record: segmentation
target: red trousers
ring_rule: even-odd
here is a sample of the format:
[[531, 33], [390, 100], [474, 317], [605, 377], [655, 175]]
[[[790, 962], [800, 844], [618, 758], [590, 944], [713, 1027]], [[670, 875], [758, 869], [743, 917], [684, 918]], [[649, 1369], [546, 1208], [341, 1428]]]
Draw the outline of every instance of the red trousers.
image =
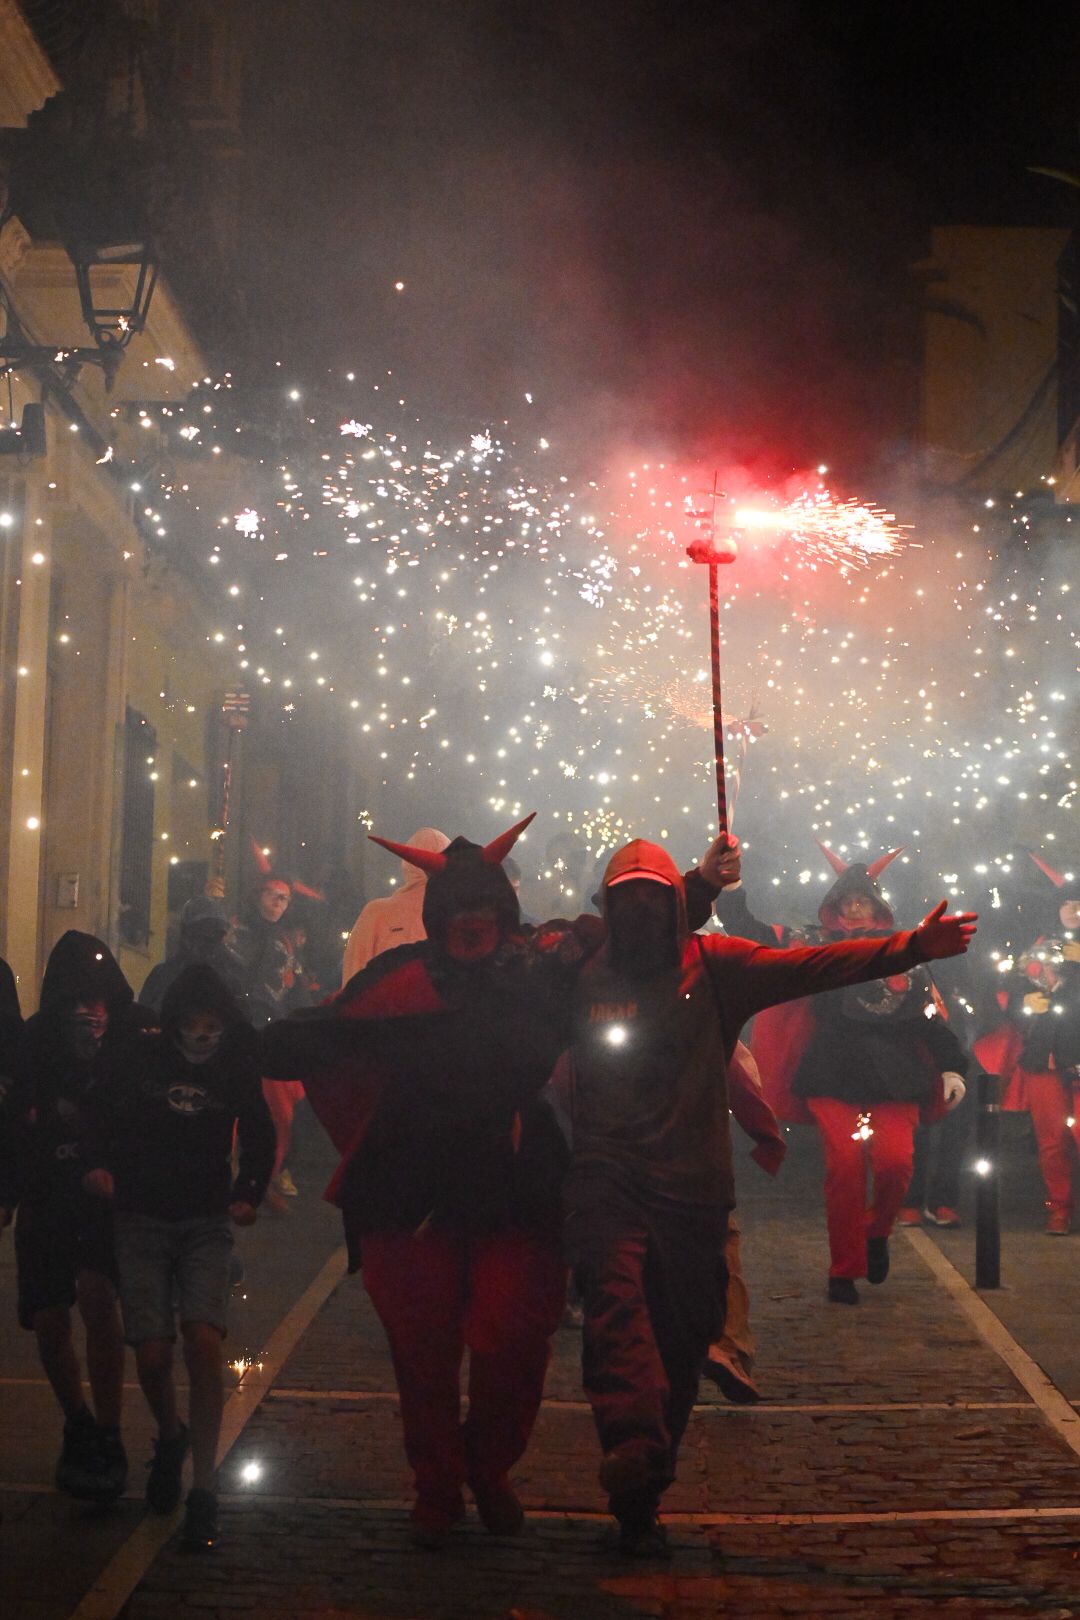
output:
[[1077, 1127], [1070, 1128], [1068, 1124], [1073, 1103], [1071, 1087], [1066, 1087], [1057, 1074], [1051, 1071], [1025, 1071], [1023, 1077], [1024, 1097], [1031, 1116], [1048, 1204], [1073, 1208], [1072, 1176], [1076, 1155], [1075, 1145]]
[[[452, 1516], [461, 1510], [463, 1484], [494, 1484], [501, 1481], [525, 1451], [540, 1404], [553, 1334], [560, 1322], [565, 1301], [566, 1279], [558, 1238], [518, 1229], [479, 1236], [431, 1229], [419, 1237], [399, 1231], [363, 1235], [363, 1278], [387, 1335], [398, 1385], [406, 1454], [414, 1473], [418, 1502]], [[461, 1423], [460, 1370], [465, 1347], [469, 1348], [468, 1415]]]
[[[817, 1124], [825, 1157], [825, 1196], [831, 1261], [830, 1276], [855, 1280], [867, 1274], [867, 1237], [889, 1237], [912, 1174], [914, 1132], [920, 1117], [917, 1103], [889, 1103], [859, 1106], [827, 1097], [808, 1098], [807, 1105]], [[860, 1113], [870, 1112], [872, 1134], [866, 1142], [854, 1139]], [[867, 1161], [873, 1177], [873, 1199], [867, 1209]]]

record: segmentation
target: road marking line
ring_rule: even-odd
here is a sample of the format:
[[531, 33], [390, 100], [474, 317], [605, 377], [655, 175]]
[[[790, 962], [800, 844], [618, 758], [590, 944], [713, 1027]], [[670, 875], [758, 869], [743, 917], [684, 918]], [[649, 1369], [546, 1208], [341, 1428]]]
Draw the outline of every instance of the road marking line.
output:
[[[258, 1367], [252, 1367], [226, 1401], [218, 1459], [220, 1466], [299, 1340], [347, 1272], [347, 1258], [344, 1246], [337, 1249], [270, 1336]], [[182, 1520], [181, 1508], [166, 1516], [147, 1514], [116, 1553], [72, 1612], [69, 1620], [115, 1620], [128, 1600]]]
[[[878, 1525], [918, 1523], [995, 1522], [1080, 1519], [1080, 1505], [1049, 1505], [1043, 1506], [920, 1509], [853, 1512], [764, 1513], [741, 1512], [704, 1512], [663, 1509], [661, 1517], [666, 1524], [704, 1526], [745, 1525], [749, 1526]], [[293, 1496], [256, 1492], [222, 1494], [220, 1500], [230, 1506], [264, 1504], [269, 1506], [345, 1510], [360, 1512], [410, 1512], [412, 1500], [401, 1498], [345, 1498]], [[570, 1505], [556, 1509], [531, 1507], [525, 1502], [526, 1519], [540, 1521], [585, 1521], [610, 1522], [610, 1513], [594, 1507]]]
[[[740, 1405], [715, 1402], [697, 1403], [695, 1413], [699, 1416], [767, 1415], [785, 1413], [817, 1415], [935, 1411], [975, 1412], [1007, 1410], [1031, 1410], [1033, 1404], [1030, 1400], [969, 1402], [957, 1401], [875, 1403], [773, 1403], [766, 1399], [757, 1404]], [[267, 1391], [267, 1399], [277, 1402], [397, 1403], [399, 1398], [397, 1391], [313, 1390], [298, 1388], [276, 1387]], [[591, 1413], [588, 1401], [546, 1396], [541, 1405], [545, 1409]]]
[[903, 1228], [903, 1234], [938, 1281], [949, 1293], [980, 1335], [1028, 1393], [1047, 1421], [1076, 1455], [1080, 1457], [1080, 1415], [1035, 1360], [1021, 1347], [994, 1313], [942, 1251], [919, 1229]]

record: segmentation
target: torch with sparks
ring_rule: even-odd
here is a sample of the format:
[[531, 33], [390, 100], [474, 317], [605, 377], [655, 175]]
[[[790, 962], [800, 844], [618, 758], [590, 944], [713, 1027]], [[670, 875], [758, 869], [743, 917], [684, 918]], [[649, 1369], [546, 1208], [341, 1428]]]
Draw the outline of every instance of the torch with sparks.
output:
[[729, 827], [725, 765], [725, 722], [722, 709], [718, 588], [718, 568], [735, 560], [737, 549], [732, 537], [718, 538], [716, 517], [717, 501], [726, 498], [717, 487], [717, 479], [714, 473], [709, 538], [698, 538], [686, 550], [691, 561], [707, 566], [709, 575], [710, 639], [714, 750], [719, 835], [727, 834]]

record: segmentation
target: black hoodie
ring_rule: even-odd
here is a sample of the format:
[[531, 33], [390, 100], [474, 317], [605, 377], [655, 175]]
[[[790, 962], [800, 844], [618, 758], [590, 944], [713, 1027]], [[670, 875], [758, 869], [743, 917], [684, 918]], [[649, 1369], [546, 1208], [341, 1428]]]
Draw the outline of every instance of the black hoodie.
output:
[[[221, 979], [206, 965], [192, 965], [172, 983], [163, 1001], [160, 1030], [140, 1033], [112, 1052], [102, 1068], [91, 1098], [89, 1139], [84, 1150], [88, 1168], [106, 1168], [115, 1177], [115, 1209], [173, 1221], [220, 1215], [236, 1200], [257, 1205], [264, 1195], [274, 1162], [275, 1137], [255, 1054], [255, 1037]], [[205, 1062], [189, 1061], [178, 1044], [180, 1025], [191, 1012], [216, 1013], [225, 1027], [215, 1053]], [[238, 1125], [241, 1162], [235, 1184], [231, 1180], [230, 1161], [234, 1130]]]
[[[0, 1123], [0, 1205], [10, 1208], [25, 1199], [46, 1202], [78, 1200], [84, 1165], [81, 1154], [89, 1095], [102, 1060], [152, 1016], [134, 1002], [132, 991], [107, 945], [92, 935], [68, 930], [52, 949], [43, 978], [39, 1011], [24, 1024], [11, 1090]], [[69, 1017], [76, 1004], [102, 1001], [108, 1012], [108, 1023], [97, 1056], [80, 1056], [71, 1046]]]

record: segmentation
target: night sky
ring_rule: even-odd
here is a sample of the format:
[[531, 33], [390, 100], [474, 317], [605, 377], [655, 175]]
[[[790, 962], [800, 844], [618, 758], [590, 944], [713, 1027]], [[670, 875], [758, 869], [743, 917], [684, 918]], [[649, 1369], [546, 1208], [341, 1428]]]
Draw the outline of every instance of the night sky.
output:
[[733, 455], [771, 471], [825, 456], [857, 477], [875, 474], [901, 456], [910, 424], [917, 351], [917, 285], [910, 272], [934, 223], [1071, 223], [1075, 194], [1027, 171], [1033, 163], [1080, 167], [1076, 70], [1080, 17], [1074, 5], [1008, 6], [995, 21], [985, 6], [839, 3], [682, 4], [416, 0], [394, 8], [324, 0], [315, 8], [277, 0], [250, 63], [248, 217], [243, 268], [255, 356], [311, 372], [345, 363], [392, 367], [411, 406], [450, 427], [513, 413], [526, 389], [569, 436], [587, 433], [591, 445], [634, 442]]

